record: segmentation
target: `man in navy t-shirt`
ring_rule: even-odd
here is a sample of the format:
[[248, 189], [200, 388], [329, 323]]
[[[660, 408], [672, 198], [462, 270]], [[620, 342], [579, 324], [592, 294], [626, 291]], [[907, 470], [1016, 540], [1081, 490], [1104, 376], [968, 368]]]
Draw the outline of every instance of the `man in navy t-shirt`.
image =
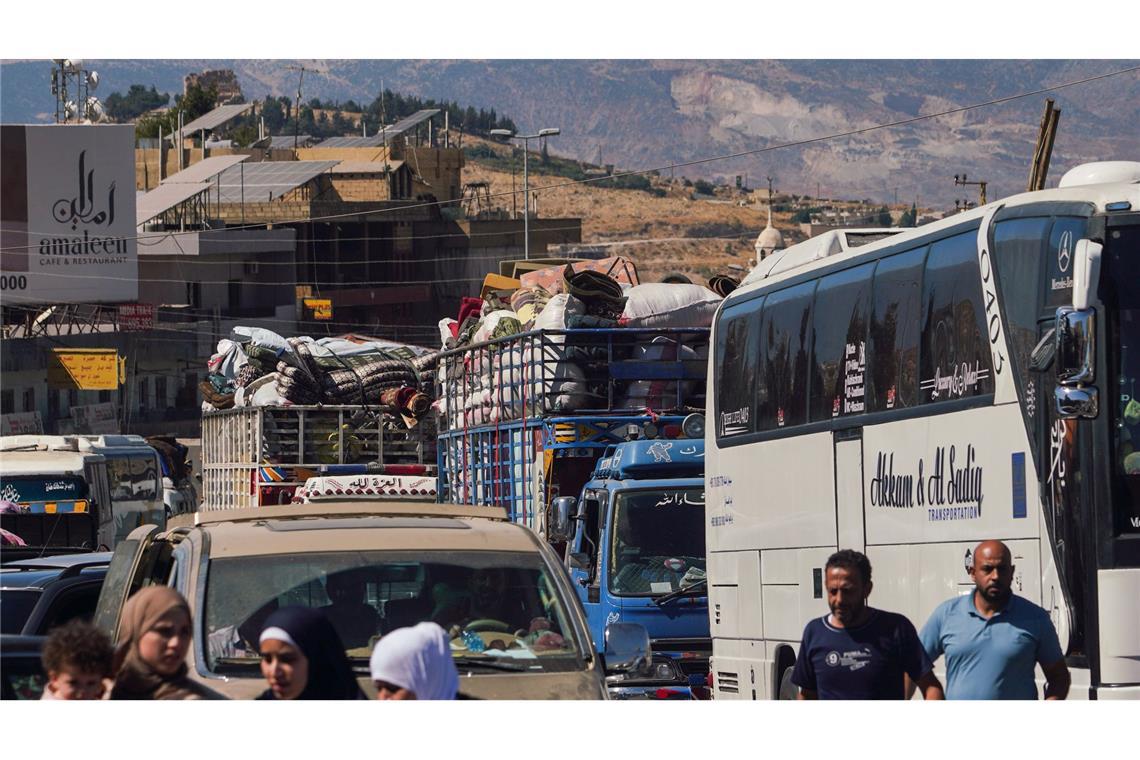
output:
[[905, 676], [909, 676], [921, 690], [925, 699], [944, 699], [943, 690], [913, 625], [904, 616], [868, 607], [865, 602], [872, 589], [870, 563], [864, 554], [851, 550], [841, 550], [830, 556], [825, 567], [825, 578], [830, 614], [810, 621], [805, 628], [791, 680], [800, 690], [799, 699], [849, 699], [872, 700], [905, 698]]

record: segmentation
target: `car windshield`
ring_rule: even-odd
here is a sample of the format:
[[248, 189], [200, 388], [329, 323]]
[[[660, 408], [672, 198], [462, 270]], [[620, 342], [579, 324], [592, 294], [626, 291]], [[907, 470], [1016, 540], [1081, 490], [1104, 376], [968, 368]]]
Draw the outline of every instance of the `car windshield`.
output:
[[0, 478], [0, 499], [18, 503], [68, 501], [86, 498], [88, 491], [86, 481], [80, 477], [65, 475], [34, 475], [30, 476], [14, 476]]
[[206, 661], [213, 672], [254, 668], [259, 660], [257, 641], [265, 619], [279, 606], [298, 605], [318, 609], [333, 622], [354, 665], [365, 668], [374, 642], [389, 631], [427, 621], [439, 623], [450, 635], [452, 653], [461, 670], [562, 671], [583, 669], [583, 655], [569, 619], [566, 605], [540, 555], [492, 552], [334, 552], [223, 558], [210, 560], [205, 600]]
[[698, 486], [686, 488], [655, 489], [617, 492], [614, 503], [614, 534], [609, 588], [612, 593], [623, 596], [645, 596], [669, 593], [705, 578], [704, 488]]
[[4, 589], [0, 595], [0, 631], [4, 634], [16, 634], [21, 633], [41, 594], [40, 589]]

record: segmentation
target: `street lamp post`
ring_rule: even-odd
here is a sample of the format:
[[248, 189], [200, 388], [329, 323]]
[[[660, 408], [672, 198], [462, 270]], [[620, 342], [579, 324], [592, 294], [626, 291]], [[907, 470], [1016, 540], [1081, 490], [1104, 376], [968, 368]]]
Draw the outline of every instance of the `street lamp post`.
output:
[[543, 138], [560, 134], [560, 129], [556, 128], [540, 129], [535, 135], [521, 135], [506, 129], [491, 129], [490, 134], [495, 136], [524, 141], [524, 259], [529, 260], [529, 184], [528, 169], [529, 139]]

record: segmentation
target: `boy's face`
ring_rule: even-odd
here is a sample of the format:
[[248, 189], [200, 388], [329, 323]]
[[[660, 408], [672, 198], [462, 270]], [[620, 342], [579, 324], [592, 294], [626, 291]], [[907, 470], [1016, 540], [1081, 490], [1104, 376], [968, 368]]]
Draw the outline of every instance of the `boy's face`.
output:
[[97, 700], [102, 698], [105, 689], [102, 675], [83, 671], [65, 669], [61, 671], [49, 673], [49, 682], [48, 687], [57, 699], [66, 700]]

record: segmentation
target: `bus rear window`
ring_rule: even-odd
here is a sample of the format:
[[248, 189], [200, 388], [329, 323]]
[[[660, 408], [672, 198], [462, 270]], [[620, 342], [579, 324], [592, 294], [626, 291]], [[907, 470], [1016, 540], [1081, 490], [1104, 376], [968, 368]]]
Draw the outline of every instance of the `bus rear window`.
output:
[[759, 352], [758, 325], [761, 301], [754, 300], [726, 309], [722, 315], [717, 329], [716, 352], [716, 367], [720, 375], [716, 378], [717, 418], [717, 431], [719, 436], [726, 437], [752, 432], [755, 428], [756, 377]]

